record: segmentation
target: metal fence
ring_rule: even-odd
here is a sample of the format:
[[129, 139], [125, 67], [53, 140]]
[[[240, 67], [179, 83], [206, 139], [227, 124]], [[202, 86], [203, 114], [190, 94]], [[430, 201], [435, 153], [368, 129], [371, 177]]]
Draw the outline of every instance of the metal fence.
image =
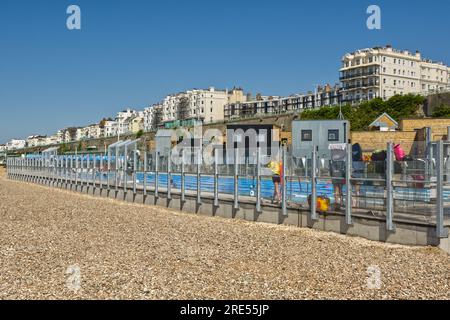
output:
[[[450, 143], [441, 141], [430, 143], [427, 154], [424, 158], [409, 158], [404, 161], [395, 161], [393, 143], [387, 143], [386, 158], [378, 161], [352, 161], [352, 145], [346, 145], [344, 158], [337, 161], [331, 156], [318, 155], [317, 148], [312, 149], [309, 155], [300, 158], [292, 157], [292, 151], [284, 146], [277, 156], [281, 162], [280, 175], [275, 175], [266, 165], [266, 156], [258, 149], [247, 151], [247, 156], [235, 152], [230, 156], [216, 150], [208, 163], [202, 158], [200, 150], [181, 151], [181, 161], [175, 162], [171, 152], [165, 155], [154, 152], [138, 151], [136, 141], [127, 141], [112, 145], [107, 154], [49, 155], [29, 155], [24, 158], [7, 158], [7, 173], [9, 178], [53, 186], [74, 185], [103, 190], [150, 194], [157, 198], [163, 193], [170, 200], [175, 192], [181, 195], [181, 201], [185, 201], [187, 195], [195, 196], [199, 205], [205, 197], [212, 198], [216, 207], [221, 199], [231, 199], [238, 210], [242, 201], [253, 202], [258, 212], [262, 212], [264, 206], [277, 206], [286, 215], [289, 208], [309, 210], [312, 219], [317, 220], [322, 211], [336, 212], [345, 215], [346, 224], [352, 225], [353, 214], [368, 214], [385, 219], [387, 230], [395, 232], [394, 220], [420, 221], [435, 224], [438, 237], [443, 238], [448, 237], [444, 226], [447, 212], [450, 207]], [[325, 209], [320, 205], [320, 201], [330, 202]], [[275, 195], [275, 185], [279, 186], [279, 197]]]

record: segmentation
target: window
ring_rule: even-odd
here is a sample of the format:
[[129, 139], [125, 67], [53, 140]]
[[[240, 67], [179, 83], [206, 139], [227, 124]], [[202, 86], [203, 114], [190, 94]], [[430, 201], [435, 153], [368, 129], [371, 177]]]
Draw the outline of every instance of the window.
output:
[[304, 141], [312, 141], [312, 130], [302, 130], [301, 133], [301, 140]]
[[332, 130], [328, 130], [328, 141], [339, 141], [339, 130], [333, 129]]

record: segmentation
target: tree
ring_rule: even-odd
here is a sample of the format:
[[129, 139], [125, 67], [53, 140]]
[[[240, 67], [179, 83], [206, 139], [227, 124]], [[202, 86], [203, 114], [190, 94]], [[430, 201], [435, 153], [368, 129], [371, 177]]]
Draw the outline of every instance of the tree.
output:
[[[341, 108], [345, 119], [349, 120], [351, 124], [351, 130], [356, 131], [366, 130], [371, 123], [380, 115], [385, 112], [398, 121], [404, 118], [418, 117], [419, 106], [423, 105], [425, 100], [422, 96], [416, 95], [397, 95], [384, 102], [380, 97], [370, 101], [364, 102], [356, 106], [345, 105]], [[303, 120], [328, 120], [337, 119], [339, 114], [339, 106], [334, 106], [332, 107], [325, 107], [315, 110], [307, 110], [302, 113], [300, 117]]]
[[189, 105], [189, 98], [187, 97], [181, 97], [178, 103], [177, 108], [177, 119], [180, 120], [184, 120], [188, 118], [190, 114]]
[[436, 108], [432, 115], [432, 117], [437, 118], [450, 118], [450, 106], [446, 105], [440, 105], [440, 106]]
[[136, 133], [136, 138], [138, 139], [142, 137], [144, 133], [144, 132], [142, 129], [140, 130]]
[[157, 130], [160, 125], [161, 125], [162, 119], [162, 108], [160, 107], [154, 107], [154, 109], [152, 121], [151, 125], [154, 130]]

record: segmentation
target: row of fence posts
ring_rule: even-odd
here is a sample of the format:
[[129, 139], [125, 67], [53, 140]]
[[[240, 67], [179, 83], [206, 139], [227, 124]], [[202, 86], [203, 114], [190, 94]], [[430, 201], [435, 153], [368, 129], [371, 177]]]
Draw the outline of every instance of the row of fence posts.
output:
[[[91, 182], [94, 189], [96, 188], [96, 175], [100, 173], [99, 183], [100, 189], [103, 189], [103, 174], [96, 166], [95, 156], [91, 166], [89, 155], [86, 159], [86, 167], [84, 167], [83, 155], [79, 161], [70, 156], [64, 156], [51, 159], [35, 158], [7, 158], [7, 176], [12, 179], [56, 186], [68, 185], [75, 181], [75, 186], [90, 188], [88, 174], [92, 170]], [[443, 181], [444, 177], [444, 152], [443, 141], [434, 143], [437, 147], [436, 173], [437, 177], [437, 198], [436, 218], [437, 236], [445, 239], [448, 235], [444, 227]], [[394, 168], [394, 162], [393, 143], [387, 143], [386, 186], [386, 227], [388, 231], [395, 231], [395, 226], [393, 222], [394, 210], [394, 186], [393, 182]], [[352, 174], [352, 145], [347, 144], [346, 172], [345, 220], [348, 225], [352, 225]], [[314, 147], [312, 152], [311, 183], [310, 214], [312, 220], [319, 220], [317, 209], [317, 182], [319, 178], [318, 171], [318, 148]], [[284, 216], [288, 216], [287, 199], [287, 186], [288, 178], [286, 174], [287, 150], [283, 146], [282, 151], [282, 163], [281, 178], [282, 198], [281, 209]], [[262, 213], [261, 182], [261, 153], [259, 149], [256, 156], [256, 209], [257, 213]], [[233, 206], [234, 210], [239, 210], [239, 155], [236, 149], [235, 156], [234, 178], [234, 201]], [[219, 207], [219, 169], [218, 164], [219, 154], [215, 151], [214, 180], [214, 206]], [[119, 191], [119, 169], [112, 170], [110, 159], [108, 157], [107, 178], [106, 184], [108, 193], [111, 189], [110, 174], [114, 170], [114, 182], [115, 192]], [[169, 151], [167, 170], [167, 199], [172, 200], [172, 176], [171, 155]], [[159, 198], [159, 180], [160, 154], [156, 152], [155, 165], [155, 183], [154, 194], [155, 198]], [[186, 201], [186, 175], [184, 161], [181, 163], [181, 202]], [[202, 205], [201, 182], [201, 164], [198, 160], [197, 169], [197, 197], [196, 201], [198, 205]], [[143, 195], [147, 196], [148, 159], [146, 151], [144, 155], [143, 188]], [[137, 169], [137, 157], [135, 152], [134, 157], [133, 180], [133, 194], [137, 193], [136, 177]], [[127, 183], [126, 160], [122, 166], [123, 188], [124, 194], [128, 191]], [[100, 157], [100, 167], [103, 168], [103, 157]], [[78, 168], [82, 174], [78, 179]], [[116, 157], [116, 167], [120, 158]], [[87, 170], [83, 176], [83, 169]], [[185, 160], [184, 150], [182, 156]]]

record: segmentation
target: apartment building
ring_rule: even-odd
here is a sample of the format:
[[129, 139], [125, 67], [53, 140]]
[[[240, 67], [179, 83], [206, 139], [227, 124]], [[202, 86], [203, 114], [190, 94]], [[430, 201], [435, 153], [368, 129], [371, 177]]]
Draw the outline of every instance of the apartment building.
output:
[[143, 114], [143, 127], [144, 131], [150, 131], [157, 130], [160, 125], [162, 124], [164, 115], [164, 107], [163, 103], [158, 103], [160, 104], [155, 104], [151, 106], [144, 109]]
[[13, 139], [6, 143], [6, 150], [9, 151], [13, 150], [22, 149], [26, 147], [26, 140], [18, 139]]
[[138, 111], [127, 108], [127, 109], [118, 113], [116, 118], [117, 124], [117, 134], [125, 134], [129, 132], [129, 128], [130, 118], [139, 115]]
[[90, 125], [86, 128], [87, 134], [86, 138], [91, 139], [96, 139], [100, 138], [103, 134], [102, 135], [103, 131], [99, 124], [94, 124]]
[[244, 102], [230, 103], [224, 107], [224, 114], [225, 120], [230, 120], [236, 118], [240, 118], [253, 117], [261, 115], [280, 114], [292, 112], [297, 112], [306, 109], [318, 108], [323, 106], [338, 105], [341, 99], [340, 88], [338, 85], [332, 86], [328, 84], [324, 86], [317, 86], [315, 92], [309, 92], [306, 94], [297, 94], [286, 97], [270, 96], [262, 96], [258, 94], [256, 98]]
[[54, 145], [58, 144], [62, 142], [61, 139], [58, 135], [59, 134], [54, 134], [56, 135], [47, 136], [45, 140], [45, 145]]
[[32, 136], [27, 137], [26, 142], [27, 147], [34, 147], [41, 146], [45, 145], [47, 136], [36, 135], [32, 135]]
[[201, 89], [195, 89], [172, 95], [166, 97], [161, 104], [162, 106], [162, 122], [171, 122], [179, 120], [194, 119], [200, 120], [206, 123], [224, 120], [224, 107], [228, 102], [228, 97], [229, 95], [227, 90], [217, 90], [213, 87], [205, 90]]
[[118, 132], [118, 122], [114, 120], [107, 120], [105, 121], [104, 122], [104, 136], [106, 137], [110, 137], [117, 136]]
[[76, 135], [76, 141], [84, 140], [89, 138], [89, 127], [80, 127], [82, 128], [77, 128]]
[[386, 99], [398, 94], [418, 94], [424, 91], [439, 90], [443, 90], [448, 86], [449, 80], [448, 67], [441, 63], [436, 63], [429, 60], [424, 60], [419, 51], [412, 53], [406, 50], [397, 50], [388, 45], [385, 47], [378, 47], [359, 50], [345, 55], [342, 59], [342, 67], [340, 70], [340, 80], [342, 84], [342, 94], [344, 102], [354, 103], [364, 100], [370, 100], [378, 97]]
[[130, 118], [128, 132], [135, 134], [144, 129], [144, 118], [143, 114], [139, 114], [141, 115], [135, 116]]
[[421, 63], [421, 90], [424, 92], [441, 91], [445, 89], [449, 86], [450, 82], [450, 68], [440, 62], [437, 63], [430, 60], [423, 60]]

